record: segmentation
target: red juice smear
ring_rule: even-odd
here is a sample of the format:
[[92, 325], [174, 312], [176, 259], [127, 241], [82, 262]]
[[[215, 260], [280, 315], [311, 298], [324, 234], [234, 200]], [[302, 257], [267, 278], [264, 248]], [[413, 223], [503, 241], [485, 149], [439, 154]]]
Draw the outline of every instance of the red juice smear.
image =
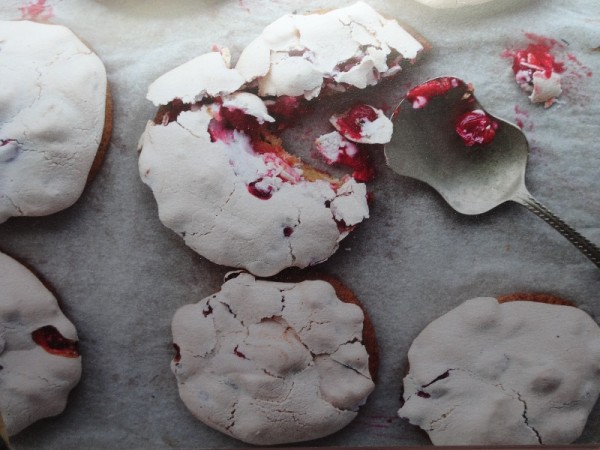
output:
[[375, 177], [375, 169], [370, 157], [370, 155], [366, 145], [361, 144], [357, 144], [358, 151], [355, 155], [351, 156], [343, 152], [340, 155], [337, 162], [342, 165], [346, 166], [353, 169], [352, 177], [359, 182], [367, 182], [372, 181]]
[[529, 112], [525, 109], [521, 108], [518, 104], [514, 106], [515, 116], [515, 121], [518, 127], [526, 131], [533, 131], [533, 124], [529, 117]]
[[571, 53], [567, 53], [567, 57], [570, 62], [574, 63], [577, 67], [579, 69], [588, 77], [592, 77], [593, 74], [590, 68], [586, 66], [579, 61], [576, 56]]
[[27, 5], [18, 8], [21, 13], [21, 17], [23, 20], [46, 21], [53, 17], [53, 9], [51, 5], [47, 5], [45, 0], [37, 0], [36, 2], [32, 2]]

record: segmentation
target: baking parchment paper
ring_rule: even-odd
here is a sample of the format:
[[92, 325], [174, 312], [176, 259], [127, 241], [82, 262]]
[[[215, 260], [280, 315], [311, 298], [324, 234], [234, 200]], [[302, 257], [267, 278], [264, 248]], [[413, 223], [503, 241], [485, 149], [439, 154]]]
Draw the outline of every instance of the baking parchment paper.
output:
[[[146, 122], [156, 110], [145, 98], [147, 86], [162, 73], [218, 45], [231, 48], [234, 62], [243, 48], [268, 24], [285, 13], [311, 11], [348, 5], [344, 0], [313, 0], [300, 3], [287, 0], [194, 1], [70, 0], [1, 1], [0, 19], [17, 19], [28, 16], [69, 27], [97, 53], [105, 63], [114, 101], [114, 130], [110, 149], [101, 171], [74, 207], [49, 217], [12, 219], [0, 226], [0, 248], [34, 267], [56, 288], [64, 311], [78, 327], [83, 361], [83, 375], [63, 415], [35, 423], [12, 440], [16, 449], [236, 447], [244, 445], [207, 427], [192, 417], [178, 397], [175, 380], [169, 368], [172, 351], [170, 321], [176, 309], [216, 292], [229, 268], [214, 265], [187, 248], [181, 239], [160, 223], [152, 193], [140, 180], [137, 170], [137, 144]], [[545, 292], [568, 298], [600, 321], [600, 271], [555, 231], [520, 205], [505, 204], [487, 214], [469, 217], [456, 214], [429, 186], [390, 172], [380, 151], [375, 156], [379, 176], [369, 187], [374, 196], [370, 218], [342, 243], [337, 253], [318, 268], [338, 276], [359, 296], [376, 326], [382, 359], [377, 387], [355, 421], [344, 430], [310, 445], [347, 446], [429, 444], [426, 434], [397, 417], [410, 342], [427, 323], [469, 298], [525, 291]], [[430, 41], [434, 48], [395, 81], [357, 95], [320, 104], [311, 118], [285, 136], [291, 149], [310, 156], [312, 139], [329, 129], [328, 116], [361, 97], [390, 112], [409, 87], [436, 76], [454, 75], [474, 84], [479, 101], [490, 113], [521, 123], [531, 145], [526, 181], [531, 192], [591, 240], [600, 244], [600, 3], [596, 1], [538, 0], [524, 1], [498, 0], [490, 4], [454, 10], [434, 10], [412, 1], [370, 0], [378, 12], [411, 25]], [[525, 48], [529, 41], [526, 32], [546, 36], [561, 42], [563, 60], [568, 62], [563, 95], [551, 109], [532, 104], [514, 83], [510, 60], [500, 56], [505, 49]], [[600, 443], [600, 404], [596, 406], [578, 443]]]

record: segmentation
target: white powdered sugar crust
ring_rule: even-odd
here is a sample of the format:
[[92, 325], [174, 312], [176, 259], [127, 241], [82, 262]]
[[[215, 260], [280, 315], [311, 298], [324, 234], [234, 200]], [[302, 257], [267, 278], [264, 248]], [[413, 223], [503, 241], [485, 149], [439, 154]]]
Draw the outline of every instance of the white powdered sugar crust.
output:
[[51, 346], [57, 349], [55, 353], [49, 351], [33, 339], [43, 331], [50, 333], [55, 331], [68, 340], [76, 342], [77, 338], [75, 327], [62, 313], [53, 295], [29, 270], [5, 254], [0, 253], [0, 409], [8, 435], [13, 435], [39, 419], [59, 414], [64, 410], [69, 392], [79, 381], [81, 374], [81, 358], [71, 350], [62, 349], [51, 342]]
[[81, 195], [101, 140], [104, 127], [107, 89], [105, 69], [101, 61], [66, 27], [23, 21], [2, 21], [0, 25], [0, 136], [0, 223], [13, 216], [36, 216], [50, 214], [72, 205]]
[[423, 45], [395, 21], [386, 19], [362, 1], [349, 6], [320, 14], [298, 15], [291, 14], [284, 16], [265, 28], [262, 34], [244, 49], [235, 67], [248, 83], [257, 82], [259, 95], [275, 95], [303, 96], [307, 99], [317, 97], [323, 89], [330, 87], [337, 91], [343, 91], [351, 87], [362, 89], [400, 71], [400, 62], [415, 59], [423, 49]]
[[[160, 220], [167, 226], [181, 235], [188, 246], [215, 263], [230, 266], [244, 268], [259, 276], [273, 275], [287, 267], [306, 267], [326, 259], [336, 250], [339, 242], [344, 236], [338, 227], [341, 220], [348, 226], [355, 225], [367, 217], [366, 188], [354, 187], [354, 180], [348, 179], [336, 192], [327, 181], [303, 181], [301, 170], [287, 166], [277, 156], [256, 154], [243, 133], [233, 132], [229, 141], [211, 141], [208, 127], [217, 106], [213, 105], [213, 109], [205, 106], [198, 110], [181, 113], [176, 121], [164, 126], [156, 126], [149, 122], [143, 137], [139, 166], [142, 178], [152, 189], [158, 204]], [[344, 197], [344, 203], [337, 206], [335, 216], [330, 207], [339, 197]], [[249, 186], [268, 195], [268, 199], [259, 198], [249, 190]], [[359, 207], [357, 214], [354, 205], [347, 203], [350, 196]], [[352, 185], [352, 189], [343, 188]]]
[[424, 429], [435, 445], [496, 445], [567, 444], [573, 442], [581, 433], [600, 392], [600, 328], [586, 313], [576, 307], [521, 301], [499, 304], [495, 298], [475, 298], [464, 303], [427, 326], [414, 341], [409, 351], [410, 372], [404, 380], [404, 404], [398, 414]]
[[[394, 21], [385, 19], [364, 3], [321, 14], [284, 16], [267, 27], [262, 34], [245, 49], [233, 69], [227, 48], [200, 56], [160, 77], [150, 86], [147, 98], [162, 109], [162, 115], [148, 124], [140, 141], [139, 171], [142, 179], [152, 190], [157, 201], [161, 221], [182, 236], [188, 246], [215, 263], [245, 269], [259, 276], [271, 276], [288, 267], [305, 267], [324, 261], [337, 250], [340, 241], [358, 224], [369, 216], [366, 187], [349, 176], [336, 180], [305, 165], [282, 149], [276, 130], [290, 126], [284, 118], [276, 120], [267, 105], [303, 104], [327, 88], [342, 92], [349, 87], [364, 87], [398, 72], [401, 62], [415, 59], [423, 49], [422, 45]], [[379, 118], [366, 124], [364, 142], [372, 143], [387, 139], [392, 126]], [[354, 82], [340, 80], [340, 75], [352, 73]]]
[[311, 440], [330, 434], [342, 428], [355, 418], [359, 407], [364, 403], [374, 387], [368, 368], [368, 353], [361, 342], [364, 316], [360, 307], [339, 301], [331, 284], [321, 281], [307, 281], [295, 284], [258, 281], [245, 272], [224, 283], [220, 292], [195, 304], [184, 306], [177, 311], [172, 321], [173, 341], [178, 352], [170, 366], [177, 379], [180, 396], [190, 411], [205, 424], [245, 442], [258, 445], [271, 445]]

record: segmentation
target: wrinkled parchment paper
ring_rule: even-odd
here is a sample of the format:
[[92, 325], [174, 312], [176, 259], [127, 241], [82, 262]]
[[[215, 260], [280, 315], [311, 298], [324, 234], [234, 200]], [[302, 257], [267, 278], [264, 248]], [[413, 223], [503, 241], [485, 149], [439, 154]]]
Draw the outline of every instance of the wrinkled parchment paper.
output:
[[[230, 47], [234, 61], [242, 50], [268, 23], [288, 12], [302, 12], [348, 5], [342, 0], [312, 0], [299, 3], [288, 0], [147, 0], [45, 0], [27, 1], [3, 0], [0, 4], [0, 19], [18, 19], [28, 15], [48, 22], [67, 25], [97, 52], [106, 65], [114, 100], [114, 134], [103, 168], [73, 208], [46, 218], [11, 219], [0, 227], [0, 248], [30, 264], [55, 287], [66, 315], [78, 326], [83, 362], [83, 375], [63, 415], [38, 422], [14, 438], [15, 449], [146, 448], [234, 447], [244, 445], [207, 427], [192, 417], [178, 397], [175, 379], [168, 368], [173, 353], [169, 323], [178, 306], [196, 301], [217, 291], [228, 268], [216, 266], [188, 249], [180, 238], [159, 223], [154, 198], [137, 174], [137, 141], [155, 109], [145, 98], [147, 86], [161, 74], [216, 45]], [[360, 297], [376, 327], [382, 357], [377, 387], [355, 421], [344, 430], [310, 444], [336, 446], [430, 444], [424, 433], [397, 417], [410, 342], [427, 323], [469, 298], [525, 291], [547, 292], [570, 299], [600, 321], [600, 271], [554, 230], [518, 204], [505, 204], [482, 216], [465, 217], [454, 212], [437, 193], [422, 183], [396, 175], [386, 168], [381, 152], [375, 156], [379, 176], [368, 188], [374, 195], [370, 218], [342, 243], [338, 252], [318, 268], [338, 276]], [[594, 242], [600, 245], [600, 3], [593, 1], [500, 0], [482, 6], [448, 11], [431, 9], [410, 0], [398, 1], [370, 0], [377, 11], [411, 25], [430, 41], [434, 48], [395, 82], [319, 106], [312, 117], [284, 136], [292, 149], [310, 155], [312, 139], [329, 129], [326, 118], [361, 96], [390, 112], [409, 87], [436, 76], [454, 75], [474, 84], [477, 97], [489, 112], [522, 125], [532, 147], [526, 177], [530, 192]], [[531, 104], [514, 82], [509, 60], [500, 56], [505, 49], [525, 48], [529, 41], [526, 32], [557, 39], [567, 66], [563, 96], [549, 109]], [[600, 443], [600, 404], [596, 406], [578, 443]]]

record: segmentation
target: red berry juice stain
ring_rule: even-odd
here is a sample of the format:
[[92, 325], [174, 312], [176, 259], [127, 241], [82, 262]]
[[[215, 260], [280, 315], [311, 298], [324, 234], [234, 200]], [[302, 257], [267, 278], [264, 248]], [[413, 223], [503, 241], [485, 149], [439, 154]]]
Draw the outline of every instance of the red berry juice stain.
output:
[[533, 123], [530, 119], [528, 110], [523, 108], [516, 104], [514, 108], [515, 114], [515, 122], [517, 126], [521, 129], [525, 131], [533, 131]]
[[25, 20], [44, 21], [51, 19], [54, 15], [52, 6], [46, 3], [46, 0], [37, 0], [26, 5], [18, 8], [21, 13], [21, 19]]
[[358, 151], [355, 155], [351, 156], [344, 152], [341, 152], [337, 162], [339, 164], [353, 169], [352, 177], [356, 179], [359, 182], [368, 182], [373, 180], [376, 174], [373, 162], [371, 161], [370, 150], [376, 145], [356, 144]]
[[79, 357], [78, 345], [77, 341], [65, 338], [54, 326], [48, 325], [36, 330], [31, 333], [32, 338], [35, 343], [43, 348], [48, 353], [69, 358], [75, 358]]
[[491, 117], [481, 110], [476, 110], [472, 111], [468, 111], [457, 118], [456, 131], [463, 141], [466, 146], [484, 145], [492, 142], [495, 136], [498, 125]]
[[567, 58], [569, 62], [570, 62], [580, 70], [577, 72], [580, 78], [584, 76], [588, 77], [592, 77], [593, 73], [591, 69], [587, 66], [586, 66], [578, 60], [578, 59], [575, 55], [571, 53], [567, 53]]

